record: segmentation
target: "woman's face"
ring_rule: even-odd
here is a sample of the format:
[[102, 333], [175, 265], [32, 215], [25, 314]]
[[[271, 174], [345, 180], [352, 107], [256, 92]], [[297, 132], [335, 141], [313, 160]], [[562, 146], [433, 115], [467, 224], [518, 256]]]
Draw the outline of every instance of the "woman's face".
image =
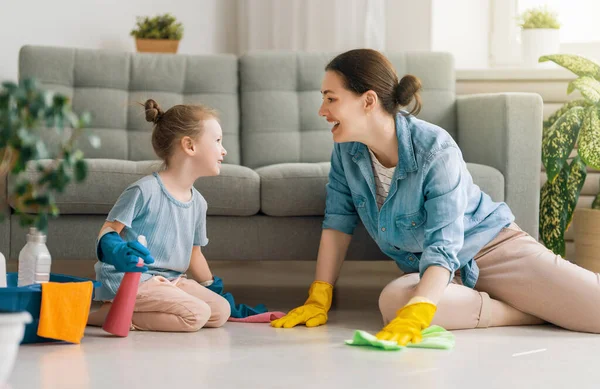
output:
[[323, 101], [319, 111], [319, 115], [325, 117], [332, 127], [333, 140], [338, 143], [360, 141], [364, 138], [365, 134], [367, 114], [366, 101], [364, 95], [358, 95], [346, 89], [342, 77], [336, 71], [327, 71], [322, 82], [321, 90]]

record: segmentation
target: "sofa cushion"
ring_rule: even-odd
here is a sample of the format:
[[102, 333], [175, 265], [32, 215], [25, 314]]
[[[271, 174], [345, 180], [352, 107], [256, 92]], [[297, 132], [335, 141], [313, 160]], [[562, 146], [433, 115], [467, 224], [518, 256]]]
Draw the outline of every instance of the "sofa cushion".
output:
[[504, 176], [500, 171], [490, 166], [472, 163], [467, 163], [467, 167], [470, 173], [473, 178], [473, 182], [480, 187], [482, 191], [489, 195], [493, 200], [499, 202], [504, 201], [505, 187]]
[[263, 213], [272, 216], [301, 216], [324, 215], [325, 203], [325, 187], [328, 181], [330, 162], [323, 163], [289, 163], [273, 165], [260, 168], [255, 171], [260, 175], [261, 185], [261, 209]]
[[[339, 53], [311, 53], [268, 51], [245, 53], [239, 60], [241, 119], [241, 140], [242, 164], [254, 168], [283, 163], [311, 163], [329, 161], [332, 147], [331, 126], [317, 113], [322, 102], [320, 90], [326, 64]], [[386, 53], [399, 75], [413, 74], [421, 79], [423, 87], [421, 91], [423, 107], [418, 117], [440, 126], [452, 135], [456, 135], [455, 75], [452, 56], [448, 53], [396, 53]]]
[[[261, 183], [261, 212], [271, 216], [301, 216], [324, 215], [325, 206], [326, 188], [330, 166], [330, 162], [324, 163], [296, 163], [280, 164], [263, 167], [256, 170], [260, 177]], [[491, 196], [494, 201], [504, 201], [504, 178], [501, 172], [491, 167], [478, 164], [467, 163], [467, 167], [473, 178], [474, 183], [478, 185], [483, 191]]]
[[152, 97], [165, 110], [176, 104], [206, 104], [220, 112], [220, 120], [224, 135], [223, 142], [228, 151], [227, 163], [240, 164], [239, 134], [238, 73], [238, 58], [232, 54], [211, 54], [199, 55], [148, 53], [134, 53], [122, 51], [26, 45], [21, 48], [19, 55], [19, 79], [33, 77], [42, 83], [45, 88], [64, 94], [71, 99], [73, 108], [77, 114], [87, 110], [92, 116], [91, 130], [101, 139], [102, 146], [95, 150], [84, 138], [78, 143], [88, 158], [110, 158], [139, 161], [154, 159], [155, 155], [151, 145], [152, 124], [146, 121], [140, 104]]
[[[83, 183], [68, 185], [65, 192], [55, 197], [61, 214], [107, 214], [123, 191], [131, 184], [144, 176], [160, 169], [161, 161], [130, 161], [107, 159], [89, 159], [88, 164], [88, 176]], [[206, 177], [198, 179], [194, 185], [207, 201], [208, 205], [208, 215], [249, 216], [258, 213], [260, 205], [260, 182], [258, 174], [249, 168], [243, 166], [223, 164], [220, 175], [215, 177]], [[32, 179], [37, 179], [39, 174], [34, 163], [29, 163], [26, 174]], [[42, 164], [47, 165], [50, 161], [44, 160]], [[15, 183], [12, 176], [10, 182]]]

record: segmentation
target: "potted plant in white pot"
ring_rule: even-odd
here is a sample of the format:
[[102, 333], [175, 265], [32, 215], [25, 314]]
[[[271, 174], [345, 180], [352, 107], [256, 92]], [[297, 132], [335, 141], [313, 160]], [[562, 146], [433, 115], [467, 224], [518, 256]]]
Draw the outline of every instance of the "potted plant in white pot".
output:
[[524, 66], [531, 67], [552, 67], [553, 63], [541, 63], [537, 60], [542, 56], [560, 52], [560, 24], [558, 21], [556, 13], [552, 12], [545, 7], [527, 9], [520, 15], [519, 22], [521, 29], [521, 37], [522, 59]]
[[138, 52], [171, 53], [176, 53], [178, 49], [179, 43], [183, 36], [183, 27], [181, 23], [178, 23], [175, 17], [167, 13], [167, 14], [156, 16], [152, 18], [146, 17], [137, 17], [137, 28], [131, 31], [130, 35], [136, 37], [136, 47]]
[[579, 90], [583, 98], [568, 102], [544, 122], [542, 149], [542, 159], [548, 178], [541, 190], [540, 215], [540, 238], [548, 248], [557, 254], [565, 255], [564, 233], [569, 228], [574, 215], [576, 219], [576, 263], [595, 272], [600, 272], [600, 193], [596, 196], [591, 209], [575, 209], [582, 188], [587, 176], [587, 168], [600, 169], [600, 65], [580, 56], [565, 54], [542, 56], [539, 61], [551, 61], [575, 73], [579, 77], [569, 83], [567, 93], [571, 93], [575, 89]]
[[[3, 83], [0, 92], [0, 179], [5, 180], [10, 177], [11, 184], [8, 191], [8, 199], [23, 227], [33, 227], [42, 235], [46, 234], [49, 218], [58, 216], [59, 210], [55, 201], [55, 194], [62, 192], [71, 181], [83, 182], [87, 173], [87, 166], [82, 153], [76, 146], [77, 139], [83, 134], [90, 119], [89, 114], [84, 113], [80, 117], [72, 112], [68, 97], [41, 89], [36, 80], [28, 79], [22, 81], [19, 85], [9, 82]], [[23, 309], [14, 310], [16, 303], [12, 300], [15, 284], [0, 289], [0, 387], [7, 377], [16, 356], [16, 349], [22, 338], [24, 326], [31, 321], [31, 315]], [[52, 150], [44, 140], [43, 132], [53, 132], [54, 137], [60, 139], [58, 150]], [[99, 139], [89, 133], [90, 143], [95, 147], [99, 146]], [[37, 172], [30, 174], [33, 166]], [[0, 209], [0, 217], [4, 217]]]

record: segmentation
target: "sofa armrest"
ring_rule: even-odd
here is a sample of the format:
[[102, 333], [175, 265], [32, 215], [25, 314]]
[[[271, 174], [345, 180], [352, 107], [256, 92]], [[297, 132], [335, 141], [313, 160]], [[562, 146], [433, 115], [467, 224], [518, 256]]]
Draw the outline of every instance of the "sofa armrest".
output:
[[491, 166], [503, 173], [505, 180], [505, 201], [510, 207], [516, 218], [516, 223], [524, 230], [537, 239], [538, 235], [542, 129], [543, 121], [543, 102], [540, 95], [532, 93], [493, 93], [457, 97], [458, 142], [466, 161]]

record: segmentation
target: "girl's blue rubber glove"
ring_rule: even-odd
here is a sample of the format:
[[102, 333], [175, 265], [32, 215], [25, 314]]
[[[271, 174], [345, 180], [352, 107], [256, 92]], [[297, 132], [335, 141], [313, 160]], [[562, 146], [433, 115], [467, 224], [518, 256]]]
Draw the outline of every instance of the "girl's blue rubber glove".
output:
[[113, 265], [115, 269], [121, 272], [145, 272], [149, 269], [145, 266], [138, 267], [137, 265], [140, 257], [146, 264], [154, 263], [154, 259], [146, 247], [136, 241], [125, 242], [115, 231], [104, 234], [100, 240], [98, 257], [100, 261]]
[[250, 316], [267, 312], [266, 305], [260, 304], [255, 307], [251, 307], [244, 304], [236, 304], [233, 297], [231, 293], [223, 293], [224, 288], [222, 279], [216, 276], [213, 276], [213, 282], [205, 287], [209, 288], [208, 289], [220, 295], [226, 299], [229, 303], [231, 310], [231, 317], [236, 318], [244, 318]]

